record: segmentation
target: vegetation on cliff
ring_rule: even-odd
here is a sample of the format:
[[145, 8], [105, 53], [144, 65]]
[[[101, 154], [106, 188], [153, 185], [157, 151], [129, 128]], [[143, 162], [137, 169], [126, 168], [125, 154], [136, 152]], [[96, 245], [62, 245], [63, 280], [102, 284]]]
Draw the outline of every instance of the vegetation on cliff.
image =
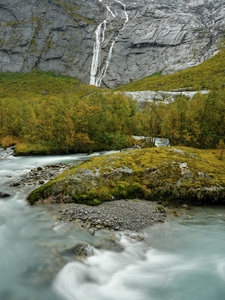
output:
[[116, 90], [125, 91], [142, 91], [147, 90], [160, 91], [168, 91], [175, 90], [181, 88], [186, 88], [192, 90], [217, 90], [223, 88], [225, 83], [225, 50], [222, 50], [217, 54], [209, 59], [198, 65], [194, 67], [169, 75], [160, 76], [160, 73], [154, 74], [150, 76], [145, 78], [116, 88]]
[[101, 202], [117, 199], [139, 198], [144, 199], [162, 201], [166, 204], [180, 204], [184, 203], [195, 204], [218, 204], [224, 203], [225, 195], [225, 157], [221, 156], [221, 151], [211, 150], [201, 150], [183, 147], [168, 147], [164, 148], [148, 148], [137, 150], [127, 151], [102, 157], [93, 158], [89, 161], [74, 167], [60, 175], [34, 191], [28, 196], [28, 200], [31, 205], [37, 202], [65, 202], [86, 203], [90, 205], [100, 204]]

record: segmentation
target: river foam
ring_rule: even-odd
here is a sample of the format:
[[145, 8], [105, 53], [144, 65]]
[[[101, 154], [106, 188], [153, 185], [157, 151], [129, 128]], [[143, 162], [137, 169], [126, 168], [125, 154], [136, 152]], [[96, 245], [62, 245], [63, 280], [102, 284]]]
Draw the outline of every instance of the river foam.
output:
[[143, 231], [144, 241], [140, 242], [123, 233], [119, 233], [121, 246], [118, 250], [91, 247], [92, 255], [88, 257], [82, 262], [76, 261], [76, 257], [65, 257], [62, 253], [80, 243], [94, 245], [98, 237], [77, 228], [71, 223], [62, 223], [50, 220], [46, 206], [30, 207], [26, 202], [27, 188], [9, 187], [10, 182], [31, 168], [55, 162], [63, 162], [88, 159], [86, 154], [78, 155], [42, 157], [15, 157], [1, 150], [4, 158], [0, 160], [0, 189], [10, 193], [11, 197], [4, 199], [0, 199], [0, 300], [41, 300], [127, 300], [212, 300], [225, 298], [225, 226], [225, 208], [221, 207], [191, 209], [187, 215], [178, 217], [168, 216], [165, 224], [156, 224]]

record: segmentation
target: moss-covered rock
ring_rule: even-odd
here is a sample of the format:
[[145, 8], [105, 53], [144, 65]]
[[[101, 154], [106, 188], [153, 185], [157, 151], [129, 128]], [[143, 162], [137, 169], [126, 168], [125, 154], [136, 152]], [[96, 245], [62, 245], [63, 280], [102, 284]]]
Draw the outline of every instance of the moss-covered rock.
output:
[[187, 203], [195, 205], [210, 204], [221, 204], [225, 202], [225, 157], [221, 161], [216, 157], [217, 152], [213, 150], [201, 150], [184, 147], [167, 147], [163, 148], [150, 148], [128, 151], [102, 157], [97, 157], [93, 158], [89, 161], [74, 167], [60, 175], [34, 191], [28, 197], [29, 204], [51, 202], [67, 202], [86, 203], [90, 205], [96, 205], [106, 201], [117, 199], [123, 199], [140, 198], [150, 200], [159, 200], [165, 204], [180, 204]]

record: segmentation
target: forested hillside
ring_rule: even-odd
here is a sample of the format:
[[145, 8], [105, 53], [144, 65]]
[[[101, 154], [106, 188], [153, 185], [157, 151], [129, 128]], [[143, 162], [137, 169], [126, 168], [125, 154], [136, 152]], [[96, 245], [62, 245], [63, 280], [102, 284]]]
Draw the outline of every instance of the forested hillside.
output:
[[[101, 90], [93, 86], [84, 85], [74, 78], [59, 76], [52, 73], [46, 73], [36, 70], [29, 74], [19, 73], [0, 73], [0, 137], [2, 146], [16, 145], [16, 150], [18, 154], [37, 153], [51, 153], [88, 152], [100, 150], [120, 149], [134, 145], [133, 135], [142, 135], [150, 137], [164, 137], [170, 140], [171, 145], [182, 145], [200, 148], [224, 148], [225, 133], [225, 50], [200, 65], [172, 75], [150, 77], [123, 87], [118, 88], [121, 92], [106, 90]], [[171, 90], [172, 89], [187, 88], [200, 91], [192, 99], [182, 96], [177, 97], [174, 102], [167, 104], [163, 101], [156, 101], [140, 109], [139, 105], [134, 101], [124, 96], [122, 91], [129, 90]], [[210, 89], [209, 93], [205, 95], [201, 94], [201, 89]]]
[[[135, 123], [140, 125], [137, 134], [141, 134], [153, 136], [160, 136], [169, 138], [172, 145], [182, 145], [201, 148], [209, 148], [224, 147], [225, 131], [225, 51], [223, 50], [216, 55], [200, 65], [171, 75], [163, 76], [159, 74], [154, 75], [118, 88], [115, 90], [126, 91], [135, 91], [152, 90], [156, 91], [160, 90], [167, 91], [183, 89], [186, 90], [196, 90], [200, 92], [192, 99], [182, 96], [177, 97], [173, 103], [166, 104], [162, 101], [157, 101], [149, 106], [147, 103], [146, 108], [136, 116], [137, 119]], [[201, 94], [201, 90], [210, 90], [209, 94], [205, 95]]]
[[57, 76], [51, 73], [44, 73], [37, 70], [30, 74], [0, 74], [0, 81], [1, 98], [0, 103], [0, 133], [2, 146], [8, 146], [15, 143], [17, 153], [62, 153], [88, 151], [108, 149], [119, 149], [129, 144], [129, 137], [132, 133], [132, 117], [134, 113], [134, 104], [120, 93], [114, 94], [110, 92], [101, 91], [95, 87], [82, 84], [77, 80], [73, 78]]

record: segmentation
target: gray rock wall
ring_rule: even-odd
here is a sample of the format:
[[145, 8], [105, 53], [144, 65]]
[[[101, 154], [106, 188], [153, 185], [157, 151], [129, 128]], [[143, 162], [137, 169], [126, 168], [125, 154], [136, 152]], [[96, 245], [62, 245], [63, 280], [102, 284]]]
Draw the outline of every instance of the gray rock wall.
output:
[[[171, 92], [163, 91], [156, 91], [158, 92], [152, 91], [137, 91], [135, 92], [124, 92], [125, 95], [132, 98], [137, 101], [140, 105], [144, 107], [145, 104], [147, 103], [163, 101], [163, 103], [168, 104], [174, 101], [177, 96], [185, 96], [189, 98], [192, 98], [199, 92], [195, 91], [169, 91]], [[208, 94], [210, 90], [204, 90], [199, 93], [203, 94]]]
[[29, 72], [36, 67], [44, 71], [51, 71], [72, 76], [76, 76], [84, 82], [89, 75], [92, 56], [93, 40], [94, 31], [97, 25], [101, 21], [97, 18], [105, 13], [103, 8], [99, 5], [98, 1], [88, 0], [84, 1], [80, 0], [75, 1], [35, 0], [4, 0], [0, 7], [0, 72]]
[[130, 0], [43, 0], [2, 0], [0, 4], [0, 72], [30, 72], [36, 67], [44, 71], [52, 71], [66, 75], [75, 76], [85, 83], [89, 84], [93, 53], [93, 49], [96, 38], [95, 31], [98, 25], [106, 19], [106, 27], [101, 32], [99, 37], [101, 41], [98, 59], [98, 67], [96, 71], [96, 78], [101, 76], [101, 86], [113, 87], [143, 78], [157, 72], [165, 74], [175, 72], [198, 64], [216, 53], [218, 41], [224, 36], [225, 24], [225, 0], [169, 0], [140, 0], [135, 2]]

